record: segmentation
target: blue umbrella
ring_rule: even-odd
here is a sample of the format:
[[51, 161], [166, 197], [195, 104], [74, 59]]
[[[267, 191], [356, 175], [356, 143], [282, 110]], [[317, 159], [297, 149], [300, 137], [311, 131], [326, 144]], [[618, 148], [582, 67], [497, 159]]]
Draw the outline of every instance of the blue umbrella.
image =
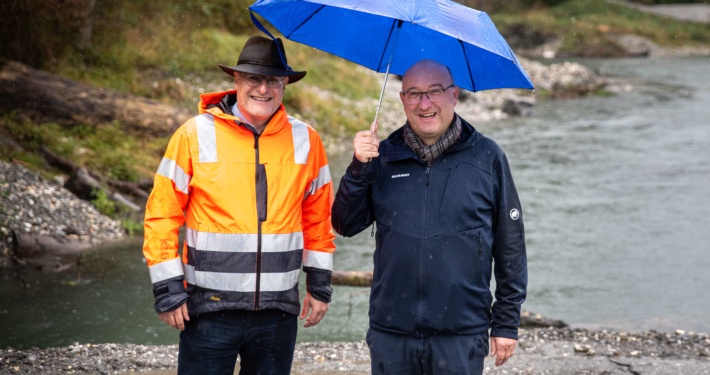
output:
[[[511, 88], [534, 89], [529, 77], [487, 14], [447, 0], [257, 0], [249, 9], [266, 19], [288, 39], [331, 53], [376, 71], [386, 73], [380, 100], [380, 104], [389, 72], [402, 75], [413, 64], [422, 59], [432, 59], [448, 66], [458, 86], [474, 92], [488, 89]], [[270, 35], [252, 14], [252, 20], [261, 30]]]

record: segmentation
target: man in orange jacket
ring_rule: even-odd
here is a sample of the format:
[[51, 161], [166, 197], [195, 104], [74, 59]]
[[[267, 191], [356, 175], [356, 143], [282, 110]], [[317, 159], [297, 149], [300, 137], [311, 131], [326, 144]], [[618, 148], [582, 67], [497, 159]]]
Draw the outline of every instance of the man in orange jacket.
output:
[[[282, 101], [285, 85], [300, 80], [307, 72], [296, 72], [287, 66], [282, 41], [255, 36], [247, 40], [235, 67], [219, 66], [235, 79], [235, 91], [202, 95], [198, 115], [181, 126], [173, 136], [156, 175], [154, 187], [146, 208], [144, 253], [148, 263], [155, 299], [155, 310], [163, 321], [181, 331], [178, 374], [232, 374], [239, 354], [242, 374], [289, 374], [295, 345], [299, 305], [298, 284], [301, 265], [306, 273], [307, 291], [301, 316], [307, 328], [318, 324], [328, 309], [331, 295], [332, 253], [334, 249], [330, 215], [333, 193], [327, 158], [321, 139], [313, 128], [286, 114]], [[182, 260], [178, 254], [178, 230], [185, 223], [186, 229]]]

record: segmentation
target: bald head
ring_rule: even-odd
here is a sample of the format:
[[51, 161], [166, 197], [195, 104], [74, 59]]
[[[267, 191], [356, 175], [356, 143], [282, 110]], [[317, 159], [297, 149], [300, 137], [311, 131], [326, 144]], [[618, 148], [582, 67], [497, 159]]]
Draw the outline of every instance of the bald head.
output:
[[402, 91], [406, 92], [414, 89], [412, 85], [412, 78], [424, 75], [436, 77], [441, 82], [442, 88], [454, 84], [453, 76], [450, 69], [445, 65], [430, 59], [425, 59], [417, 62], [410, 67], [404, 74], [402, 82]]
[[447, 66], [432, 60], [421, 60], [411, 66], [406, 72], [402, 81], [402, 91], [400, 95], [404, 110], [411, 128], [423, 142], [429, 145], [434, 144], [444, 133], [451, 123], [454, 117], [454, 110], [459, 94], [459, 89], [455, 86], [451, 71]]

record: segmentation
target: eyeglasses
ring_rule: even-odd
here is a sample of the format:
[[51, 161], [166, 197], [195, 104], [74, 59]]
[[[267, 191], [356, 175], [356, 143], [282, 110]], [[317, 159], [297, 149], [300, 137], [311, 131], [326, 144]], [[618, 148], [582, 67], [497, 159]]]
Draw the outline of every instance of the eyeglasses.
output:
[[405, 100], [408, 104], [417, 104], [420, 102], [422, 95], [426, 95], [429, 100], [433, 102], [436, 102], [444, 100], [443, 93], [450, 88], [456, 86], [453, 84], [443, 89], [433, 89], [428, 91], [422, 92], [418, 92], [414, 91], [410, 92], [401, 92], [404, 96]]
[[272, 88], [277, 88], [281, 86], [286, 77], [263, 76], [253, 75], [243, 76], [248, 86], [252, 87], [256, 87], [260, 86], [262, 82], [265, 78], [267, 87]]

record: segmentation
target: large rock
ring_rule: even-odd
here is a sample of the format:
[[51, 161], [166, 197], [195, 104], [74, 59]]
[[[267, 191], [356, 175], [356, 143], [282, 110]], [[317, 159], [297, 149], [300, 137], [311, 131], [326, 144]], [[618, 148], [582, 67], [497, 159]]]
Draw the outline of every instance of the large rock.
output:
[[515, 96], [504, 100], [502, 108], [503, 112], [511, 116], [522, 117], [529, 117], [534, 114], [535, 100], [534, 98], [524, 97]]

